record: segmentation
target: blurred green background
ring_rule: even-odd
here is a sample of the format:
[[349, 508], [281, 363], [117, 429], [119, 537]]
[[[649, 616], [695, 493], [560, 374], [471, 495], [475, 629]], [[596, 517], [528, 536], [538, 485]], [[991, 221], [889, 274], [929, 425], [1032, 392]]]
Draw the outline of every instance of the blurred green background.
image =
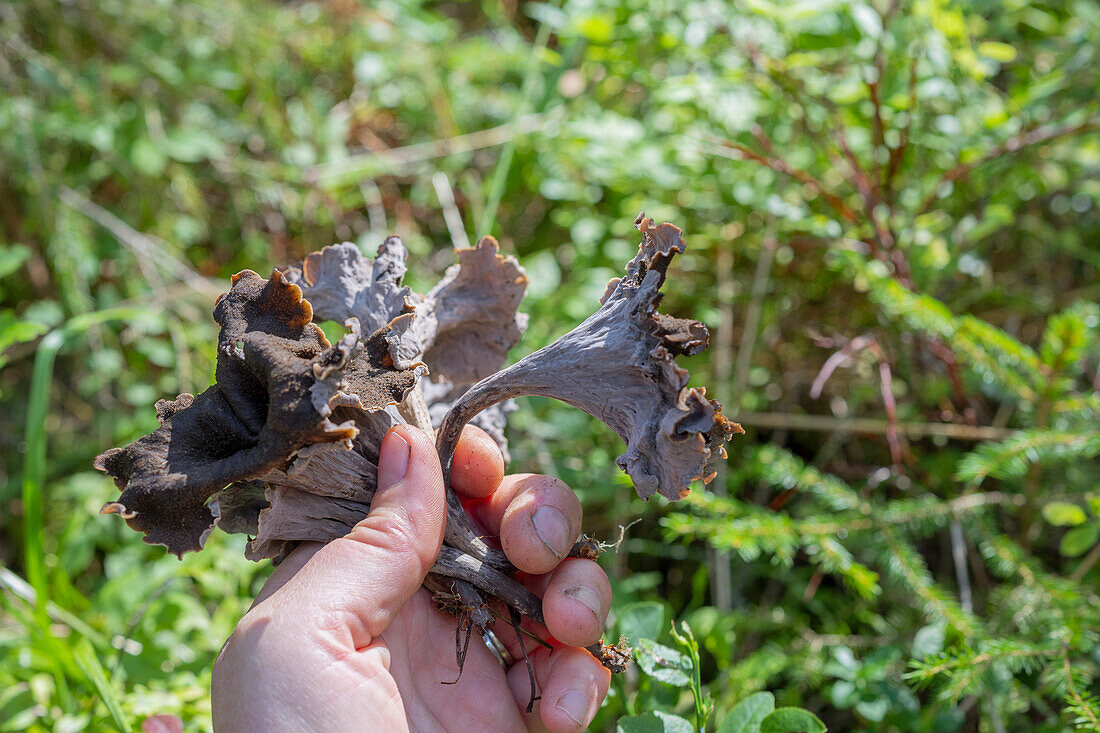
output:
[[[899, 0], [775, 2], [595, 0], [496, 3], [28, 0], [0, 4], [0, 731], [138, 730], [151, 715], [179, 716], [188, 730], [208, 729], [210, 663], [270, 568], [243, 560], [243, 537], [214, 534], [203, 552], [176, 560], [98, 510], [117, 490], [90, 466], [95, 455], [154, 427], [153, 402], [211, 383], [216, 334], [209, 310], [235, 270], [285, 264], [334, 241], [355, 240], [369, 256], [387, 233], [401, 233], [411, 251], [410, 284], [423, 290], [453, 261], [452, 246], [491, 232], [528, 268], [530, 327], [517, 353], [540, 347], [590, 313], [605, 284], [635, 252], [638, 211], [683, 227], [689, 247], [667, 284], [664, 310], [711, 324], [711, 350], [685, 364], [746, 428], [718, 481], [681, 504], [641, 503], [614, 464], [620, 440], [582, 412], [531, 399], [511, 418], [513, 469], [558, 474], [583, 497], [589, 534], [624, 542], [602, 559], [617, 593], [610, 634], [640, 639], [637, 668], [618, 678], [593, 730], [641, 730], [684, 730], [713, 702], [708, 728], [734, 732], [746, 699], [810, 709], [834, 731], [1100, 731], [1100, 344], [1100, 75], [1100, 6], [1093, 2]], [[671, 621], [688, 622], [700, 651], [670, 635]]]

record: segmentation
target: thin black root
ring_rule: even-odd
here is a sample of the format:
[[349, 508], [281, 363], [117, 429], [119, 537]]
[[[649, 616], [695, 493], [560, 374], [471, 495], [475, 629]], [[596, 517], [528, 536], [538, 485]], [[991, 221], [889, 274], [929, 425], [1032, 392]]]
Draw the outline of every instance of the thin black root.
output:
[[[538, 644], [552, 653], [554, 649], [553, 645], [543, 639], [535, 633], [521, 626], [516, 629], [518, 633], [524, 636]], [[497, 620], [507, 622], [511, 625], [510, 615], [506, 620], [503, 614], [490, 608], [491, 613]], [[506, 605], [510, 613], [516, 610]]]
[[[520, 613], [515, 609], [509, 606], [510, 623], [516, 633], [518, 642], [523, 655], [530, 682], [530, 696], [529, 701], [526, 707], [526, 711], [529, 715], [533, 710], [533, 704], [542, 698], [537, 693], [537, 688], [535, 676], [532, 663], [528, 654], [520, 625], [522, 619]], [[540, 640], [540, 643], [545, 643]]]
[[[458, 669], [458, 675], [455, 680], [450, 682], [442, 681], [442, 684], [449, 685], [457, 684], [461, 677], [464, 667], [465, 659], [468, 652], [473, 629], [475, 625], [472, 620], [469, 614], [464, 612], [459, 615], [455, 636], [456, 658]], [[463, 628], [465, 628], [465, 637], [463, 641], [462, 634]]]
[[433, 593], [433, 598], [437, 608], [446, 614], [456, 618], [455, 641], [456, 660], [458, 668], [458, 675], [454, 681], [441, 681], [441, 684], [455, 685], [461, 678], [471, 639], [474, 631], [482, 636], [492, 619], [488, 605], [484, 603], [474, 587], [465, 582], [454, 580], [448, 583], [437, 576], [429, 575], [425, 580], [425, 584]]

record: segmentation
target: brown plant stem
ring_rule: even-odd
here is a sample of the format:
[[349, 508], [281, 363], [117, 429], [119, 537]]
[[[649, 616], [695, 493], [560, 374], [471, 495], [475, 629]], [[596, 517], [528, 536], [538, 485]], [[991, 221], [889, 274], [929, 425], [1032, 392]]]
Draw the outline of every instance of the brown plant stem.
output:
[[[1039, 490], [1042, 474], [1042, 465], [1037, 462], [1032, 462], [1028, 469], [1025, 479], [1024, 505], [1021, 509], [1018, 540], [1025, 549], [1030, 549], [1031, 540], [1030, 535], [1034, 520], [1035, 512], [1035, 504]], [[1041, 431], [1046, 430], [1049, 424], [1052, 403], [1047, 393], [1042, 396], [1036, 411], [1036, 428]]]
[[525, 588], [517, 581], [489, 565], [444, 544], [432, 570], [436, 574], [464, 581], [487, 593], [492, 597], [498, 598], [527, 617], [541, 624], [545, 623], [542, 611], [542, 602], [535, 594]]
[[996, 146], [975, 160], [957, 165], [945, 172], [926, 197], [919, 210], [922, 214], [930, 211], [939, 199], [939, 191], [944, 184], [955, 182], [965, 177], [975, 168], [1010, 153], [1014, 153], [1027, 147], [1063, 137], [1076, 135], [1100, 129], [1100, 123], [1093, 118], [1085, 122], [1073, 125], [1051, 126], [1034, 128], [1013, 137], [1001, 144]]
[[[839, 432], [885, 434], [889, 428], [888, 420], [878, 418], [840, 418], [828, 415], [769, 412], [739, 412], [736, 418], [747, 427], [824, 432]], [[1017, 434], [1017, 430], [993, 426], [967, 425], [952, 423], [920, 422], [898, 422], [896, 426], [899, 433], [913, 440], [938, 435], [954, 440], [977, 441], [988, 441], [1005, 440]]]
[[1072, 582], [1077, 583], [1081, 581], [1085, 576], [1100, 560], [1100, 543], [1097, 543], [1083, 559], [1069, 577]]
[[[815, 178], [807, 172], [791, 165], [779, 156], [763, 155], [735, 141], [713, 140], [719, 147], [713, 151], [720, 156], [736, 160], [750, 160], [789, 177], [807, 186], [820, 196], [847, 222], [856, 223], [857, 219], [856, 215], [839, 196], [830, 192]], [[764, 133], [757, 125], [753, 131], [759, 142]], [[735, 152], [736, 156], [729, 154]]]

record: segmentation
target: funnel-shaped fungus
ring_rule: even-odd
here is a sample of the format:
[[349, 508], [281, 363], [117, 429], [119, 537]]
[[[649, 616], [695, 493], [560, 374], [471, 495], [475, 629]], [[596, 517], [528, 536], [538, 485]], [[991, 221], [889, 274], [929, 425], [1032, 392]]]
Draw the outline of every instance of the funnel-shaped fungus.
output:
[[[156, 403], [160, 428], [126, 447], [111, 449], [97, 458], [96, 467], [110, 474], [123, 493], [102, 511], [121, 515], [150, 542], [164, 544], [174, 553], [200, 549], [212, 527], [255, 535], [246, 552], [249, 558], [281, 557], [300, 540], [327, 541], [343, 535], [368, 512], [375, 488], [380, 441], [391, 426], [406, 421], [437, 432], [437, 447], [448, 476], [460, 431], [473, 420], [485, 427], [507, 453], [503, 427], [512, 396], [552, 396], [603, 420], [627, 442], [627, 449], [617, 460], [644, 499], [655, 493], [680, 499], [694, 480], [710, 481], [729, 437], [741, 431], [700, 388], [688, 388], [688, 373], [674, 362], [677, 355], [695, 355], [707, 347], [708, 333], [702, 323], [657, 312], [670, 259], [685, 249], [680, 230], [671, 224], [656, 225], [642, 214], [634, 223], [643, 236], [638, 255], [627, 265], [625, 277], [611, 281], [596, 313], [556, 342], [498, 372], [527, 323], [517, 309], [528, 279], [514, 258], [502, 256], [492, 237], [458, 253], [459, 261], [426, 296], [418, 295], [402, 284], [407, 253], [399, 237], [387, 238], [373, 263], [348, 242], [327, 247], [266, 280], [248, 269], [233, 277], [231, 290], [215, 304], [214, 317], [221, 326], [215, 384], [201, 394]], [[519, 613], [541, 622], [541, 601], [507, 574], [511, 567], [501, 551], [487, 546], [449, 488], [445, 546], [425, 584], [445, 608], [460, 608], [467, 624], [484, 632], [492, 620], [481, 597], [501, 599]], [[348, 333], [332, 347], [313, 319], [344, 321]], [[623, 649], [596, 645], [590, 648], [609, 668], [621, 669]]]
[[463, 426], [474, 414], [503, 400], [522, 395], [540, 395], [556, 398], [603, 420], [628, 443], [627, 451], [617, 458], [618, 465], [631, 476], [638, 494], [644, 499], [657, 492], [671, 499], [683, 498], [693, 480], [711, 481], [717, 460], [726, 456], [724, 445], [740, 426], [725, 419], [717, 402], [705, 398], [704, 389], [687, 387], [689, 373], [675, 364], [674, 355], [696, 355], [706, 348], [709, 336], [706, 327], [700, 322], [672, 317], [656, 312], [671, 257], [685, 250], [680, 229], [667, 223], [657, 226], [642, 213], [635, 223], [643, 238], [638, 254], [627, 266], [626, 278], [611, 280], [596, 313], [557, 341], [473, 386], [452, 408], [440, 429], [437, 441], [443, 461], [449, 461]]

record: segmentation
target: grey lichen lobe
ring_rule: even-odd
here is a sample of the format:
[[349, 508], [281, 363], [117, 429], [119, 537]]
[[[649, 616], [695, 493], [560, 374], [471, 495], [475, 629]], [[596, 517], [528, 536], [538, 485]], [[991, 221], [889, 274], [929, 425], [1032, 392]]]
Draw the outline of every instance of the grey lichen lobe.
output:
[[287, 279], [301, 287], [303, 294], [313, 306], [315, 315], [319, 320], [345, 321], [350, 318], [358, 319], [365, 333], [369, 334], [386, 325], [401, 313], [411, 312], [414, 295], [410, 288], [402, 284], [405, 273], [407, 252], [399, 236], [390, 236], [381, 245], [374, 261], [364, 258], [354, 243], [345, 242], [329, 246], [308, 255], [300, 267], [292, 266], [284, 269]]
[[526, 326], [527, 316], [517, 310], [526, 289], [527, 277], [514, 257], [499, 255], [499, 244], [491, 237], [483, 237], [475, 247], [456, 250], [460, 261], [448, 269], [439, 283], [415, 304], [412, 315], [400, 320], [408, 326], [394, 344], [394, 358], [399, 367], [421, 359], [427, 364], [434, 382], [446, 381], [454, 385], [468, 385], [493, 373], [502, 367], [510, 349], [517, 344]]

